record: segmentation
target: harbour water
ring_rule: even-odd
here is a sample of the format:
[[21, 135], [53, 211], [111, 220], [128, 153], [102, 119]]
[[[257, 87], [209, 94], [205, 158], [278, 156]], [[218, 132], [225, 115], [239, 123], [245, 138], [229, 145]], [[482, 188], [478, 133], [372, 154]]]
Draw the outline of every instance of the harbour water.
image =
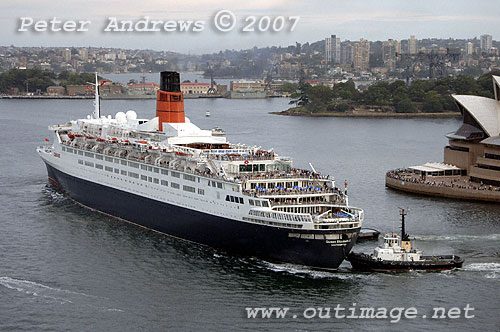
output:
[[[50, 136], [46, 126], [87, 115], [92, 107], [92, 100], [0, 100], [0, 228], [0, 331], [272, 331], [395, 330], [420, 331], [424, 330], [489, 331], [499, 329], [498, 300], [500, 296], [500, 205], [422, 197], [395, 192], [384, 187], [385, 172], [390, 169], [441, 160], [446, 142], [444, 134], [459, 127], [458, 119], [388, 119], [283, 117], [267, 113], [287, 108], [288, 99], [257, 100], [197, 99], [185, 101], [186, 115], [201, 128], [222, 127], [232, 142], [255, 144], [293, 158], [297, 167], [307, 168], [310, 161], [318, 171], [334, 175], [340, 187], [347, 178], [351, 204], [366, 209], [365, 225], [386, 232], [399, 230], [398, 206], [408, 209], [407, 231], [416, 238], [416, 245], [428, 254], [456, 254], [466, 259], [462, 270], [434, 273], [353, 273], [346, 261], [337, 272], [317, 272], [294, 266], [275, 264], [250, 258], [240, 258], [130, 225], [82, 208], [48, 185], [46, 171], [34, 148]], [[343, 307], [417, 307], [419, 317], [390, 324], [390, 319], [368, 319], [302, 318], [302, 312], [309, 307], [335, 307], [338, 303]], [[104, 115], [133, 109], [142, 117], [154, 117], [155, 100], [104, 100], [102, 106]], [[247, 319], [246, 307], [288, 307], [299, 317]], [[433, 307], [464, 307], [468, 304], [474, 308], [474, 319], [430, 319]], [[355, 246], [354, 251], [369, 251], [375, 242]]]

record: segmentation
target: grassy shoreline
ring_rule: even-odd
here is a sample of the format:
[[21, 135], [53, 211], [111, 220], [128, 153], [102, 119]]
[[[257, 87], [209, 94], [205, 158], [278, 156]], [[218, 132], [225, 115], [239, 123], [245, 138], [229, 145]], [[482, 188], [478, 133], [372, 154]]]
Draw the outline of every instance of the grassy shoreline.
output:
[[461, 117], [461, 112], [451, 112], [429, 113], [397, 113], [387, 112], [389, 113], [381, 112], [364, 112], [342, 113], [327, 112], [323, 113], [315, 113], [295, 112], [287, 110], [286, 111], [276, 112], [270, 112], [270, 114], [289, 116], [319, 117], [349, 117], [372, 118], [428, 118], [451, 117]]

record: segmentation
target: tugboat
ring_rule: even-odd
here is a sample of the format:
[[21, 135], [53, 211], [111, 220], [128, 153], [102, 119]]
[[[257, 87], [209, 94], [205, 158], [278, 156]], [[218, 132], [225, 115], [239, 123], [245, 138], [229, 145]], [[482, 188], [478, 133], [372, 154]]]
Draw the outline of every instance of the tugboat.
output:
[[409, 236], [405, 231], [405, 218], [406, 214], [403, 208], [401, 210], [402, 232], [401, 237], [393, 233], [385, 234], [383, 244], [375, 249], [371, 255], [360, 253], [350, 253], [347, 259], [351, 264], [354, 269], [365, 271], [396, 271], [419, 270], [449, 270], [455, 268], [461, 268], [464, 262], [463, 258], [453, 255], [424, 256], [422, 251], [413, 247]]

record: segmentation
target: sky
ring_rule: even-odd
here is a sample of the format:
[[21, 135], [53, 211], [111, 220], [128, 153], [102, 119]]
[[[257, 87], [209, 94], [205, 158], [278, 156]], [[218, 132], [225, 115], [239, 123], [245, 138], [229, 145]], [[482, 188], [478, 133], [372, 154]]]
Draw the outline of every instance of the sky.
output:
[[[357, 40], [364, 38], [369, 40], [408, 39], [410, 35], [415, 35], [417, 39], [430, 38], [473, 38], [485, 34], [492, 34], [494, 40], [500, 39], [499, 19], [500, 7], [498, 0], [302, 0], [257, 0], [247, 1], [175, 0], [109, 0], [105, 1], [91, 0], [0, 0], [0, 45], [31, 46], [86, 46], [165, 50], [191, 54], [211, 53], [227, 49], [244, 49], [277, 45], [281, 46], [321, 40], [333, 33], [343, 40]], [[134, 23], [146, 17], [156, 21], [203, 21], [203, 31], [116, 32], [104, 32], [111, 16], [119, 21], [130, 20]], [[88, 31], [78, 32], [46, 31], [33, 31], [34, 23], [26, 27], [27, 31], [19, 32], [22, 17], [31, 17], [33, 21], [57, 19], [63, 21], [91, 21], [87, 26]], [[230, 10], [236, 18], [236, 25], [231, 32], [219, 32], [214, 25], [215, 14], [221, 10]], [[259, 21], [265, 31], [266, 19], [260, 20], [263, 16], [269, 16], [271, 24], [267, 31], [260, 32], [258, 27]], [[240, 31], [253, 20], [249, 16], [255, 16], [254, 31]], [[272, 22], [279, 28], [281, 21], [278, 16], [283, 16], [283, 30], [272, 32]], [[294, 31], [289, 31], [292, 24], [291, 16], [299, 16]]]

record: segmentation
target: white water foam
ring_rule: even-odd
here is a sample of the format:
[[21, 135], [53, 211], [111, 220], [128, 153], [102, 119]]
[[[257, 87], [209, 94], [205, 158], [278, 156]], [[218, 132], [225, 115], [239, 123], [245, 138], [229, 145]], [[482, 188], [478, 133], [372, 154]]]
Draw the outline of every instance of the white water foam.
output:
[[465, 265], [463, 269], [469, 271], [490, 272], [500, 272], [500, 263], [470, 263], [472, 264]]
[[467, 240], [471, 241], [478, 240], [487, 240], [491, 241], [500, 240], [500, 234], [496, 234], [474, 235], [462, 235], [456, 234], [458, 235], [419, 235], [411, 236], [411, 238], [415, 238], [416, 240], [427, 241], [458, 241]]
[[329, 271], [313, 270], [308, 268], [304, 266], [300, 266], [291, 264], [280, 264], [263, 261], [261, 261], [262, 265], [266, 268], [274, 272], [282, 272], [286, 273], [300, 277], [309, 277], [315, 279], [335, 279], [333, 278], [344, 280], [369, 279], [376, 279], [375, 275], [357, 274], [350, 271], [343, 271], [340, 269], [336, 271]]
[[76, 304], [88, 306], [96, 308], [100, 310], [115, 311], [121, 312], [124, 310], [112, 308], [103, 308], [85, 302], [98, 300], [98, 297], [79, 292], [76, 292], [55, 287], [50, 287], [42, 284], [27, 280], [11, 278], [11, 277], [2, 276], [0, 279], [0, 285], [5, 287], [22, 293], [58, 302], [61, 304]]
[[68, 199], [62, 192], [58, 191], [54, 188], [48, 185], [42, 189], [42, 191], [43, 193], [51, 198], [51, 200], [57, 203], [63, 202], [67, 200]]

